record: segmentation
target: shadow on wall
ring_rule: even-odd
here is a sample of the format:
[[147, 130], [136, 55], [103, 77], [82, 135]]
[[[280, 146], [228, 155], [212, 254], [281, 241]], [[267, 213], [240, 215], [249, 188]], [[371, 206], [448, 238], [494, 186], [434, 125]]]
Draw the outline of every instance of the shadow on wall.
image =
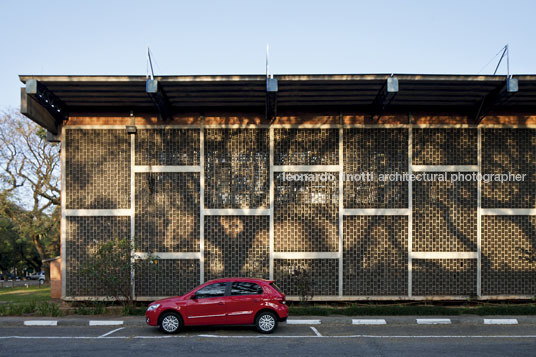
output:
[[100, 244], [115, 239], [124, 239], [130, 236], [130, 217], [93, 216], [89, 217], [77, 216], [66, 217], [66, 255], [67, 259], [66, 264], [66, 290], [65, 294], [68, 296], [106, 296], [110, 295], [102, 283], [96, 279], [90, 278], [81, 272], [81, 267], [88, 263], [90, 256]]
[[[536, 216], [483, 216], [482, 223], [482, 294], [513, 294], [536, 295]], [[482, 184], [482, 208], [524, 208], [529, 209], [536, 208], [536, 139], [536, 130], [527, 128], [505, 129], [482, 129], [482, 170], [484, 174], [526, 174], [525, 182], [494, 182]]]
[[[205, 129], [205, 208], [214, 209], [239, 208], [269, 208], [269, 129]], [[269, 216], [205, 216], [204, 226], [205, 238], [205, 280], [234, 276], [269, 278]]]
[[[205, 208], [269, 208], [269, 142], [267, 129], [205, 129]], [[344, 235], [344, 295], [407, 295], [407, 220], [405, 216], [346, 216], [343, 223]], [[136, 244], [147, 252], [199, 252], [199, 173], [138, 173], [136, 177]], [[285, 181], [275, 172], [274, 223], [274, 247], [276, 252], [338, 252], [338, 179], [333, 182]], [[476, 183], [418, 183], [413, 184], [413, 252], [476, 252]], [[535, 220], [527, 216], [482, 217], [482, 294], [536, 294]], [[205, 280], [225, 276], [245, 276], [268, 277], [269, 216], [205, 216]], [[118, 141], [120, 155], [97, 151], [90, 136], [68, 138], [68, 191], [89, 192], [89, 199], [72, 197], [66, 208], [128, 208], [129, 186], [117, 181], [130, 181], [128, 141], [124, 149], [124, 138], [106, 134], [106, 140]], [[534, 193], [536, 135], [528, 129], [482, 129], [482, 168], [484, 173], [518, 172], [527, 174], [531, 181], [520, 184], [482, 184], [482, 207], [533, 208], [536, 203]], [[386, 173], [407, 170], [407, 129], [345, 129], [344, 171]], [[275, 129], [276, 136], [274, 161], [275, 165], [338, 165], [338, 129]], [[416, 165], [476, 165], [477, 129], [415, 129], [413, 158]], [[476, 295], [476, 266], [470, 259], [432, 260], [414, 260], [413, 295]], [[288, 294], [296, 294], [291, 271], [298, 268], [307, 269], [315, 281], [314, 295], [336, 295], [338, 291], [338, 259], [275, 259], [274, 275]], [[408, 202], [407, 183], [345, 183], [345, 208], [405, 208]], [[128, 217], [68, 217], [69, 238], [79, 224], [80, 240], [68, 242], [68, 265], [73, 267], [97, 237], [129, 232]], [[179, 148], [180, 155], [145, 156], [141, 163], [195, 164], [200, 150], [189, 139], [176, 142], [166, 135], [162, 148], [173, 151], [185, 141], [193, 154], [189, 157]], [[185, 284], [175, 288], [187, 290], [198, 283], [199, 266], [192, 262], [186, 267], [172, 262], [164, 270], [171, 280], [183, 280]], [[178, 269], [197, 276], [191, 279], [173, 272]], [[67, 290], [78, 293], [76, 277]], [[151, 295], [160, 288], [147, 286], [144, 294]], [[353, 190], [369, 194], [347, 196]], [[359, 137], [357, 141], [346, 140], [348, 135]], [[98, 286], [89, 284], [87, 293]], [[109, 161], [116, 167], [109, 173]], [[80, 147], [72, 147], [75, 138]], [[111, 141], [98, 144], [112, 146]], [[155, 150], [149, 146], [140, 150]]]
[[79, 129], [66, 129], [65, 147], [67, 164], [65, 169], [66, 185], [66, 209], [130, 209], [130, 143], [128, 135], [125, 130], [121, 129], [114, 130], [100, 129], [83, 130]]

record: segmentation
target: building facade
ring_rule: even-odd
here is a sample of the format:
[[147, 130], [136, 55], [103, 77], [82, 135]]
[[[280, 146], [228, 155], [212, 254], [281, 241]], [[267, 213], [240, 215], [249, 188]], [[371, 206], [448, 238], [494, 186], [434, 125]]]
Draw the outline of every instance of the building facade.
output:
[[[305, 270], [312, 278], [313, 300], [379, 300], [531, 298], [536, 292], [536, 78], [527, 76], [518, 78], [461, 76], [279, 76], [275, 92], [262, 76], [192, 77], [158, 77], [154, 92], [144, 77], [53, 77], [23, 76], [23, 113], [48, 129], [51, 137], [61, 141], [62, 173], [62, 252], [63, 299], [72, 300], [106, 296], [96, 281], [86, 281], [78, 269], [98, 243], [115, 238], [131, 239], [139, 256], [149, 253], [159, 256], [158, 271], [140, 267], [133, 274], [132, 286], [137, 300], [147, 300], [184, 293], [206, 280], [231, 276], [273, 278], [290, 297], [299, 295], [295, 272]], [[39, 95], [46, 92], [63, 112], [61, 117], [49, 109]]]

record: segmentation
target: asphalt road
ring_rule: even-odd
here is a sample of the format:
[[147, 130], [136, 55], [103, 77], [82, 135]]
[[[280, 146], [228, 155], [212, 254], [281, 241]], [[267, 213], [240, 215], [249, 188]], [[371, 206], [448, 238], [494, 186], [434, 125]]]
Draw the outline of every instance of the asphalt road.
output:
[[536, 352], [536, 324], [523, 324], [508, 326], [473, 324], [432, 325], [428, 326], [404, 323], [373, 326], [359, 326], [348, 324], [325, 324], [312, 326], [298, 325], [289, 325], [282, 323], [273, 335], [260, 335], [252, 327], [219, 327], [189, 328], [177, 335], [164, 335], [155, 328], [136, 326], [117, 327], [59, 326], [52, 327], [0, 326], [0, 356], [102, 356], [178, 354], [191, 356], [204, 355], [226, 356], [231, 355], [276, 355], [309, 356], [313, 355], [420, 356], [440, 355], [477, 356], [534, 356]]
[[39, 285], [39, 281], [37, 280], [20, 280], [12, 281], [14, 280], [6, 281], [0, 280], [0, 289], [3, 288], [8, 288], [26, 286], [24, 285], [34, 286]]

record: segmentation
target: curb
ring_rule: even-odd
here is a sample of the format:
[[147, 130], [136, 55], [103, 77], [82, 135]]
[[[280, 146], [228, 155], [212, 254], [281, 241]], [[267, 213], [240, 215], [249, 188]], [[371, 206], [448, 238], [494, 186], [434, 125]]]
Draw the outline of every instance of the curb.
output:
[[[394, 316], [378, 318], [376, 317], [320, 317], [309, 318], [296, 316], [287, 320], [286, 325], [351, 325], [360, 326], [411, 325], [429, 325], [476, 325], [480, 326], [489, 325], [524, 325], [531, 324], [536, 325], [536, 316], [521, 316], [497, 318], [498, 317], [471, 316], [441, 317], [443, 318], [431, 317], [409, 316]], [[128, 317], [121, 319], [56, 318], [58, 319], [47, 317], [42, 318], [28, 317], [0, 317], [0, 326], [5, 327], [39, 326], [58, 327], [72, 326], [95, 327], [112, 327], [116, 326], [125, 327], [143, 327], [147, 326], [143, 317]]]

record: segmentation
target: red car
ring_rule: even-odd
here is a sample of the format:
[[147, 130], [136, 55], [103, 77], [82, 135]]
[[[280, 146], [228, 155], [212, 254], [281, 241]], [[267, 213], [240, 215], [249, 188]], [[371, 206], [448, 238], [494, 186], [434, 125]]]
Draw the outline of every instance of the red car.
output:
[[285, 299], [285, 294], [270, 280], [247, 278], [225, 278], [210, 281], [199, 286], [190, 292], [182, 296], [172, 297], [156, 301], [150, 304], [146, 311], [146, 323], [151, 326], [160, 326], [161, 330], [167, 333], [176, 333], [184, 326], [213, 325], [255, 325], [260, 333], [272, 333], [276, 328], [279, 321], [285, 321], [288, 316], [288, 309]]

